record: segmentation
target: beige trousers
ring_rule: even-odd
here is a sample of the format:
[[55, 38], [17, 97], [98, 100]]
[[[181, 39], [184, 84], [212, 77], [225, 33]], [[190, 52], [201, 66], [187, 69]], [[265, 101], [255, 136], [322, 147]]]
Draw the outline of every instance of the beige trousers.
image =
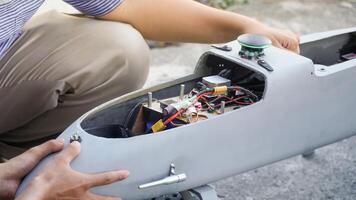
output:
[[147, 77], [149, 66], [149, 50], [147, 44], [138, 31], [129, 25], [121, 23], [77, 17], [62, 14], [52, 11], [39, 16], [31, 20], [26, 26], [22, 35], [11, 48], [4, 58], [0, 60], [0, 157], [10, 158], [22, 152], [26, 149], [56, 136], [81, 115], [92, 108], [106, 101], [142, 87]]

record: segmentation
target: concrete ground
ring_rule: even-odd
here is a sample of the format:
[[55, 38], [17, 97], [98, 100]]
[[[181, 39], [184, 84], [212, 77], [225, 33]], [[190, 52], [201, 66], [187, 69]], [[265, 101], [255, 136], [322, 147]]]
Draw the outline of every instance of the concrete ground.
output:
[[[356, 136], [318, 150], [314, 158], [310, 159], [304, 159], [300, 157], [295, 157], [240, 175], [223, 180], [215, 184], [220, 197], [225, 200], [280, 200], [319, 199], [352, 200], [356, 199]], [[326, 0], [253, 0], [247, 5], [238, 5], [231, 10], [254, 17], [266, 23], [277, 27], [290, 29], [300, 34], [304, 34], [356, 26], [356, 5], [354, 1]], [[151, 70], [146, 87], [183, 76], [192, 72], [199, 56], [210, 46], [197, 44], [186, 44], [165, 48], [151, 50]], [[51, 0], [42, 8], [41, 12], [53, 8], [66, 11], [73, 11], [70, 7], [56, 0]]]

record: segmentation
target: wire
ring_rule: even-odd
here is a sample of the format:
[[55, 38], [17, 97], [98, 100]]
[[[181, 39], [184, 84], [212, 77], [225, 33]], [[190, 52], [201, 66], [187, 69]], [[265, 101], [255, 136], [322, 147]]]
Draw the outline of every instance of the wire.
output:
[[165, 121], [164, 122], [163, 124], [166, 125], [170, 123], [171, 122], [181, 114], [184, 112], [184, 109], [183, 109], [179, 111], [173, 115]]
[[[148, 101], [149, 100], [145, 98], [144, 100], [140, 101], [131, 109], [124, 122], [124, 125], [122, 125], [126, 128], [129, 128], [127, 127], [129, 123], [130, 122], [133, 115], [137, 108], [143, 104], [144, 103]], [[158, 100], [154, 98], [151, 100], [156, 101]]]
[[177, 124], [172, 121], [172, 122], [169, 123], [175, 127], [179, 127], [184, 125], [186, 124]]
[[245, 88], [237, 86], [232, 86], [227, 88], [235, 90], [240, 90], [244, 91], [244, 92], [249, 94], [249, 95], [253, 96], [256, 102], [259, 101], [259, 97], [251, 91]]
[[[186, 109], [182, 109], [167, 119], [164, 123], [164, 125], [166, 125], [173, 121], [176, 118], [181, 114], [184, 112], [185, 112]], [[203, 92], [199, 92], [197, 95], [197, 97], [194, 102], [193, 105], [200, 99], [205, 95], [212, 94], [212, 92], [202, 91]]]
[[[239, 101], [239, 100], [247, 98], [247, 96], [244, 96], [233, 99], [234, 98], [226, 97], [227, 96], [223, 97], [229, 100], [225, 102], [226, 104], [233, 103], [237, 104], [238, 106], [245, 105], [250, 105], [254, 103], [255, 102], [250, 103], [246, 102], [243, 102]], [[218, 107], [221, 107], [221, 103], [216, 105], [212, 106], [208, 103], [207, 104], [210, 109], [214, 109]], [[207, 110], [205, 109], [201, 110], [203, 111]], [[252, 101], [251, 99], [248, 100]]]
[[[219, 99], [226, 98], [228, 101], [224, 103], [234, 103], [238, 105], [238, 106], [245, 105], [249, 105], [255, 103], [249, 96], [251, 96], [257, 101], [258, 101], [259, 97], [249, 90], [245, 88], [237, 86], [231, 86], [233, 87], [228, 87], [228, 89], [235, 90], [239, 90], [244, 92], [247, 96], [244, 96], [236, 98], [231, 98], [227, 96], [220, 96], [209, 102], [206, 98], [208, 94], [209, 95], [213, 94], [214, 90], [214, 88], [207, 88], [203, 90], [198, 92], [194, 89], [190, 92], [190, 96], [191, 95], [196, 92], [194, 102], [190, 105], [193, 105], [202, 99], [207, 106], [211, 109], [213, 109], [216, 113], [220, 114], [222, 114], [214, 109], [217, 107], [221, 107], [221, 103], [217, 105], [212, 106], [210, 103], [217, 102]], [[166, 120], [162, 123], [166, 126], [169, 124], [171, 124], [176, 127], [181, 125], [176, 124], [172, 121], [174, 120], [188, 109], [189, 108], [183, 108], [178, 111], [178, 112], [171, 116]], [[131, 118], [133, 113], [135, 109], [137, 109], [136, 105], [129, 115], [128, 120]], [[238, 100], [245, 99], [248, 98], [250, 102], [242, 102]], [[199, 116], [197, 113], [195, 121], [199, 121]], [[151, 128], [146, 131], [146, 132], [150, 132], [152, 130], [152, 126]]]

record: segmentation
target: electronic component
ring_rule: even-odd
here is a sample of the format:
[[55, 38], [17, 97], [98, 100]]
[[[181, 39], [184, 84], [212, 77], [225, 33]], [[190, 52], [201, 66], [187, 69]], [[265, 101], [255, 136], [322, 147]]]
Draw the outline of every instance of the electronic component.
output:
[[229, 86], [231, 85], [231, 81], [228, 79], [222, 77], [218, 75], [214, 75], [214, 76], [203, 77], [202, 81], [207, 87], [212, 88], [222, 86]]
[[175, 104], [171, 104], [167, 106], [163, 109], [163, 115], [165, 116], [169, 116], [174, 114], [178, 112], [178, 109], [172, 105], [174, 105]]
[[226, 86], [220, 86], [218, 87], [214, 87], [213, 90], [214, 88], [213, 95], [222, 95], [227, 93], [228, 89], [228, 87]]
[[163, 122], [162, 119], [158, 121], [151, 127], [151, 128], [153, 132], [154, 133], [164, 130], [166, 127]]
[[[138, 113], [133, 128], [133, 130], [146, 134], [151, 133], [156, 133], [165, 130], [182, 126], [186, 124], [194, 123], [203, 120], [235, 110], [237, 108], [252, 104], [258, 101], [258, 97], [254, 93], [247, 89], [236, 85], [231, 86], [231, 81], [218, 75], [207, 76], [196, 82], [198, 86], [190, 90], [189, 95], [185, 95], [185, 84], [178, 85], [179, 93], [175, 96], [158, 101], [153, 99], [151, 91], [148, 94], [148, 101], [144, 103], [140, 103], [142, 107]], [[226, 71], [229, 75], [231, 72]]]
[[349, 54], [345, 54], [341, 56], [344, 60], [349, 60], [356, 59], [356, 53], [347, 53]]
[[250, 59], [250, 60], [254, 58], [259, 58], [264, 55], [263, 49], [267, 48], [272, 45], [272, 41], [268, 38], [260, 35], [250, 34], [244, 34], [240, 36], [239, 36], [237, 40], [241, 47], [239, 54], [242, 58]]

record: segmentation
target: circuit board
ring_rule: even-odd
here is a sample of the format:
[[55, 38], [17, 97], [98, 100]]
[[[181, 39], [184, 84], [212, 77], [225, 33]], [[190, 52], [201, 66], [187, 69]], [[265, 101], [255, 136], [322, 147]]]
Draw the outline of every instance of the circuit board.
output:
[[215, 75], [216, 76], [203, 77], [201, 82], [197, 82], [197, 86], [186, 94], [184, 90], [184, 85], [181, 86], [180, 96], [157, 100], [153, 100], [150, 96], [148, 102], [142, 104], [140, 111], [133, 129], [136, 132], [148, 134], [149, 133], [157, 133], [168, 129], [175, 128], [189, 124], [194, 123], [221, 115], [227, 112], [233, 111], [245, 106], [251, 105], [259, 100], [258, 96], [248, 89], [235, 85], [231, 85], [231, 81], [223, 77]]

